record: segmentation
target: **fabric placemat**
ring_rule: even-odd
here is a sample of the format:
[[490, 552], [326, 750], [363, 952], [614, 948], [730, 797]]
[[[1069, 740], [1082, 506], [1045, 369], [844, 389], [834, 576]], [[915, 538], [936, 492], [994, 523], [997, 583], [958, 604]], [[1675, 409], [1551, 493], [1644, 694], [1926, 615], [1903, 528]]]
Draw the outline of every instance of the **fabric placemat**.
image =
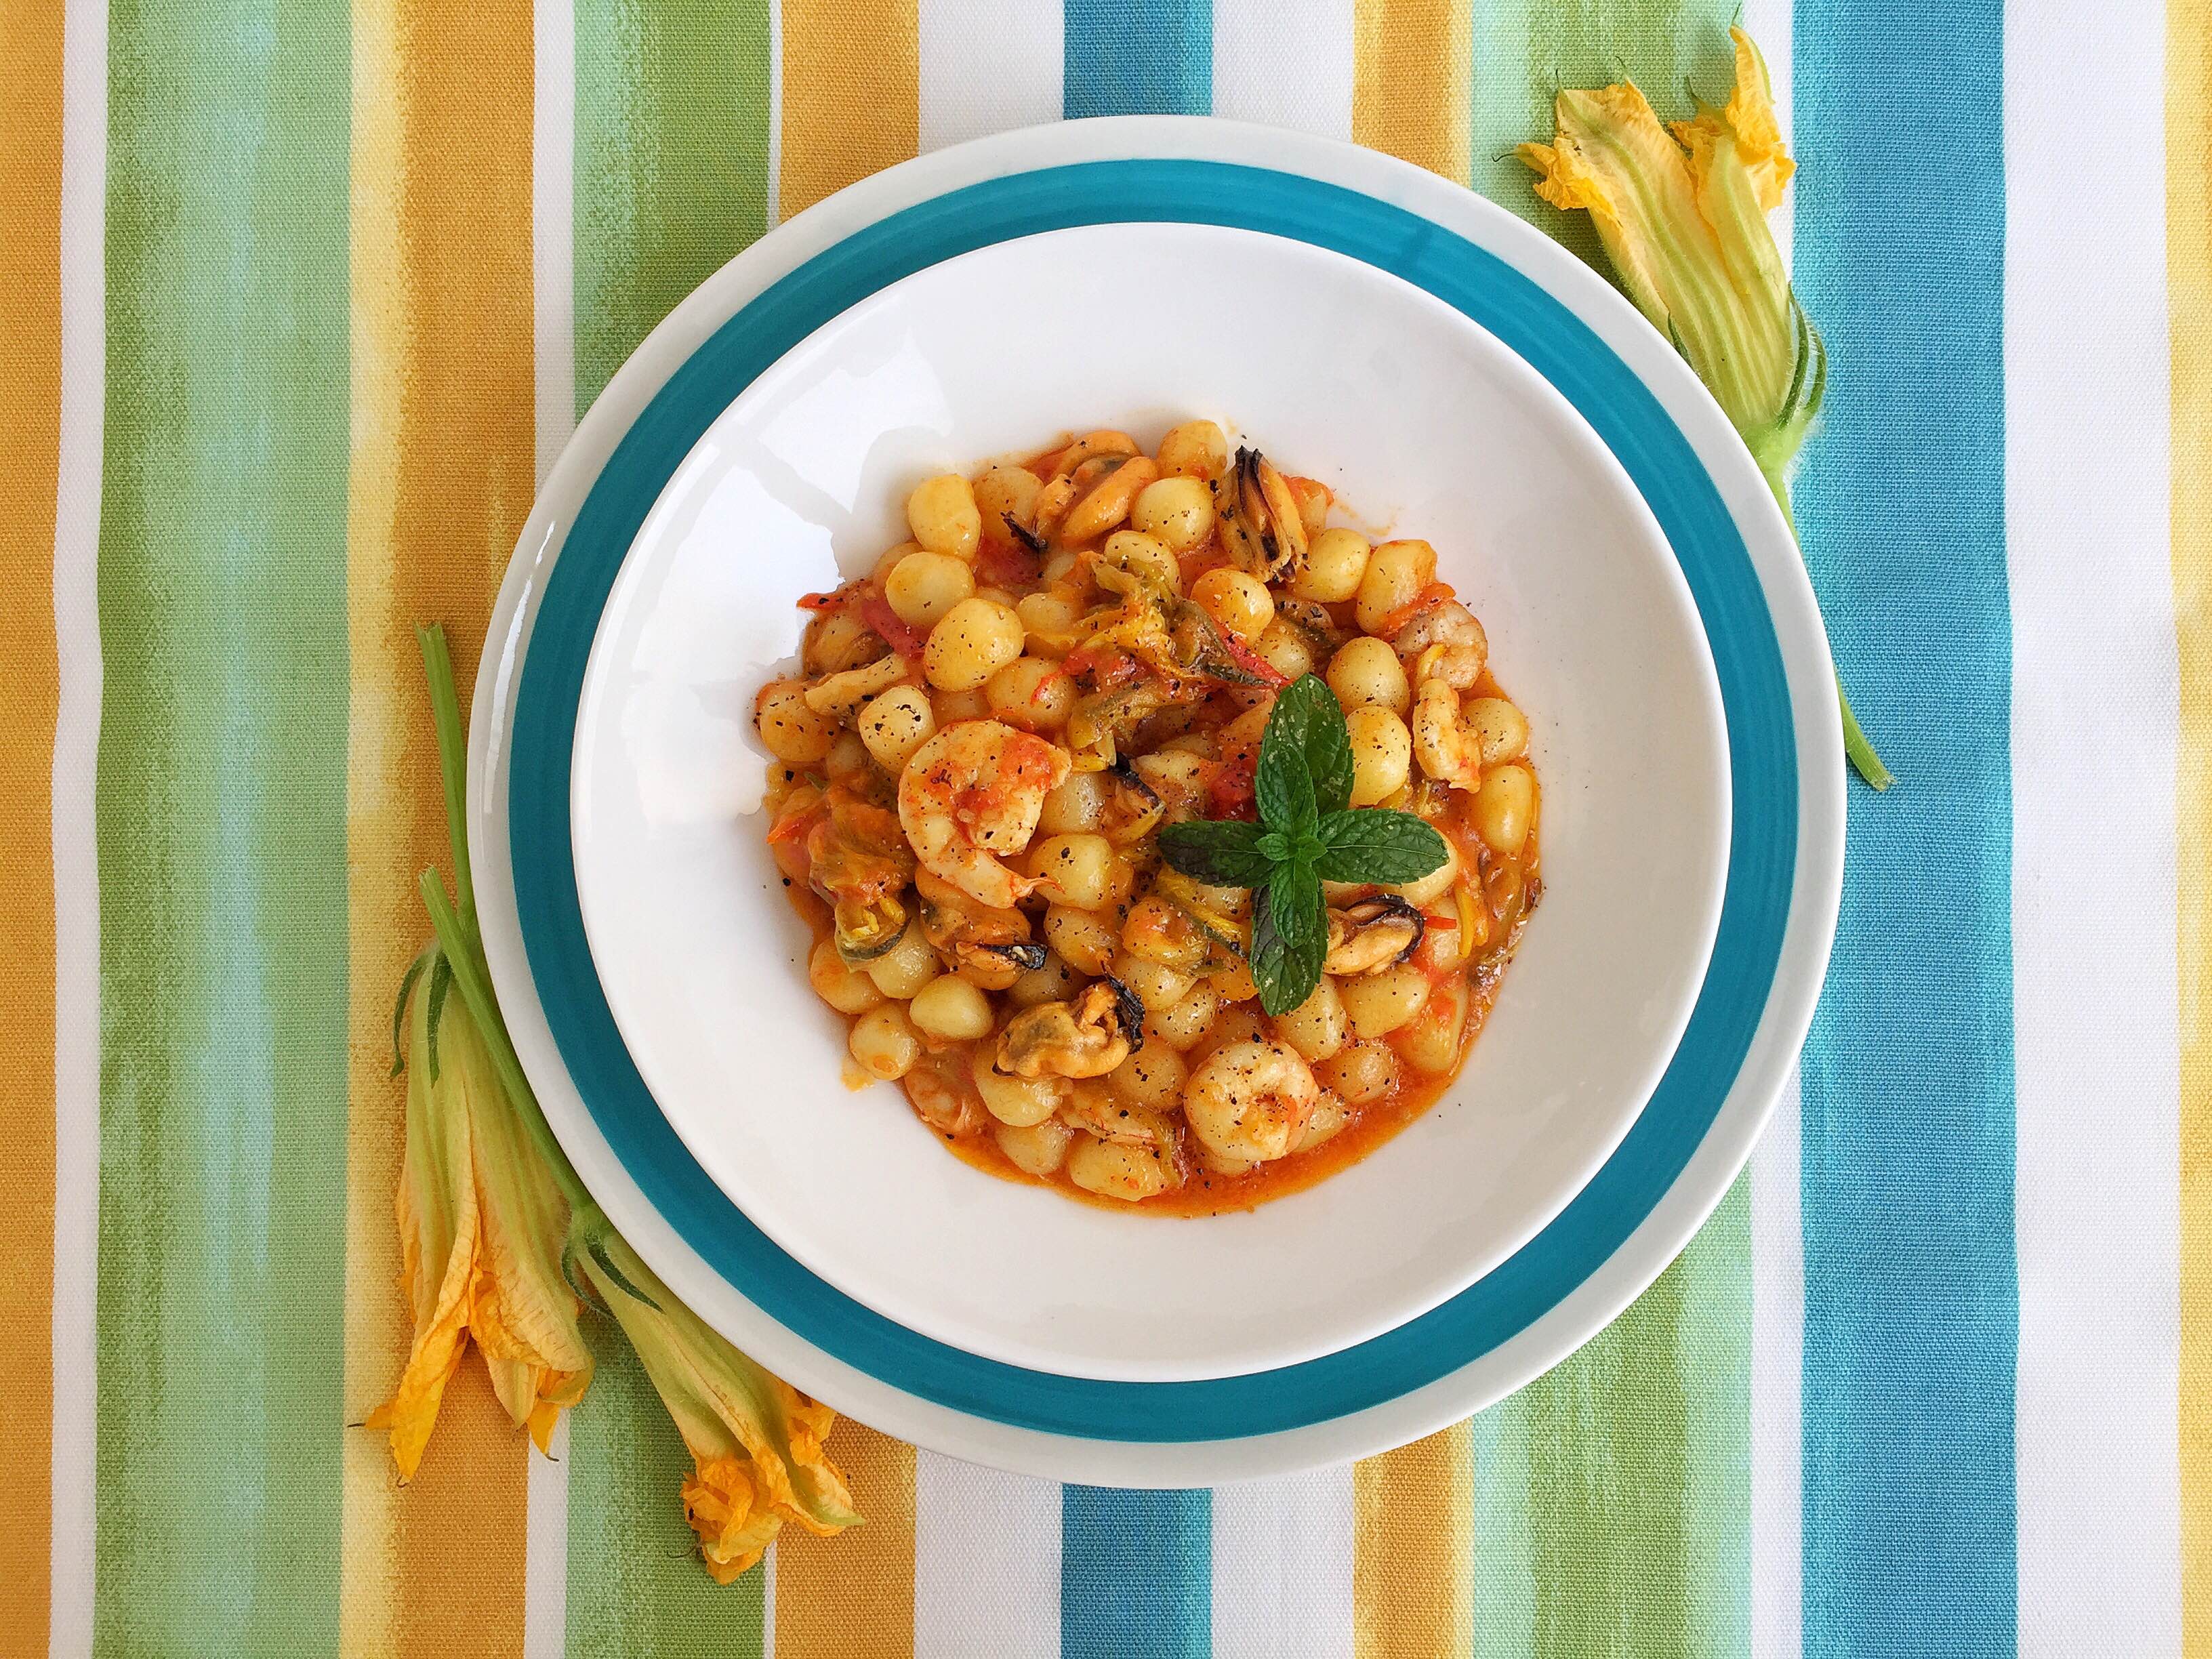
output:
[[[0, 1050], [9, 1086], [0, 1199], [12, 1362], [0, 1396], [0, 1650], [64, 1655], [999, 1656], [2212, 1653], [2212, 1006], [2207, 1005], [2212, 431], [2212, 20], [2204, 0], [70, 0], [0, 2]], [[1842, 933], [1802, 1072], [1744, 1178], [1672, 1270], [1577, 1357], [1469, 1424], [1358, 1466], [1198, 1493], [1068, 1489], [973, 1468], [842, 1423], [833, 1444], [870, 1524], [833, 1542], [793, 1535], [728, 1589], [701, 1571], [675, 1501], [686, 1457], [649, 1385], [616, 1342], [549, 1460], [528, 1453], [468, 1365], [414, 1484], [394, 1485], [380, 1436], [352, 1427], [391, 1388], [407, 1346], [391, 1217], [403, 1097], [387, 1074], [392, 991], [424, 933], [412, 883], [444, 841], [412, 623], [444, 619], [465, 674], [536, 483], [611, 373], [676, 300], [781, 218], [915, 151], [1031, 122], [1142, 110], [1212, 113], [1349, 137], [1461, 179], [1593, 256], [1589, 231], [1537, 203], [1510, 146], [1547, 133], [1553, 92], [1632, 76], [1670, 113], [1729, 84], [1725, 25], [1739, 17], [1765, 49], [1802, 171], [1780, 226], [1834, 369], [1796, 512], [1853, 702], [1902, 781], [1882, 799], [1854, 786]]]

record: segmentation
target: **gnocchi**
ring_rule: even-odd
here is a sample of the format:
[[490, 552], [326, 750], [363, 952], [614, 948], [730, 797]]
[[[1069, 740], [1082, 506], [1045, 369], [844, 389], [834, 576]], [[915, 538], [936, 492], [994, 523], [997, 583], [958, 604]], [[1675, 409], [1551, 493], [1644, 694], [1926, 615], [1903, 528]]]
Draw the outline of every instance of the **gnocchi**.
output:
[[[811, 598], [797, 672], [760, 687], [752, 717], [771, 767], [769, 841], [816, 939], [804, 965], [812, 993], [845, 1023], [848, 1079], [899, 1083], [919, 1115], [972, 1164], [1098, 1202], [1193, 1215], [1264, 1202], [1357, 1159], [1427, 1108], [1460, 1068], [1538, 897], [1540, 798], [1528, 714], [1496, 682], [1482, 625], [1446, 583], [1433, 544], [1330, 523], [1335, 493], [1233, 445], [1220, 423], [1199, 418], [1158, 436], [1098, 428], [1038, 452], [917, 481], [903, 501], [907, 535], [845, 587]], [[1416, 811], [1444, 836], [1443, 866], [1396, 886], [1325, 881], [1326, 970], [1301, 1002], [1267, 1013], [1250, 956], [1258, 908], [1246, 888], [1201, 884], [1165, 862], [1156, 836], [1165, 823], [1255, 816], [1256, 775], [1278, 686], [1319, 675], [1345, 714], [1350, 805]]]

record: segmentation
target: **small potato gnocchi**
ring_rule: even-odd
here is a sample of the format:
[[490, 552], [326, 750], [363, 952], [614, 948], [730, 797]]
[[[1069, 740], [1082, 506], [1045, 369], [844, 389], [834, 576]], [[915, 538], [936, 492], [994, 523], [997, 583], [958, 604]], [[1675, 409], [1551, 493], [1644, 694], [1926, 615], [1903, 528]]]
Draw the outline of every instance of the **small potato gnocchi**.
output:
[[[1252, 1208], [1359, 1159], [1434, 1103], [1463, 1066], [1540, 893], [1540, 723], [1496, 681], [1486, 631], [1445, 579], [1438, 547], [1412, 536], [1376, 539], [1318, 478], [1297, 476], [1203, 417], [1158, 432], [1073, 428], [1038, 451], [907, 482], [902, 534], [855, 581], [811, 597], [796, 671], [758, 688], [751, 717], [770, 763], [769, 841], [792, 897], [815, 934], [805, 975], [843, 1030], [850, 1084], [896, 1083], [933, 1139], [978, 1169], [1096, 1204], [1177, 1216]], [[1259, 817], [1261, 756], [1279, 689], [1300, 682], [1298, 720], [1329, 719], [1323, 684], [1344, 716], [1343, 804], [1418, 815], [1443, 838], [1444, 863], [1407, 883], [1322, 882], [1326, 938], [1295, 979], [1254, 944], [1267, 908], [1160, 831], [1170, 823]], [[1285, 823], [1280, 773], [1268, 774], [1267, 830]], [[1328, 875], [1397, 872], [1348, 860]]]

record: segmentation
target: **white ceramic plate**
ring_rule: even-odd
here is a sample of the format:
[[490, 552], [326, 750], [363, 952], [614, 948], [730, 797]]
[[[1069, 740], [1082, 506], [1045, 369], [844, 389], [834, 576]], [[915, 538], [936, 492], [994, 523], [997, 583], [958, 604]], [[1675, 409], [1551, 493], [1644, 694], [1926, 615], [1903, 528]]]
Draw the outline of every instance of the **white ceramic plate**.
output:
[[[823, 1280], [913, 1331], [1012, 1364], [1087, 1377], [1164, 1382], [1261, 1371], [1339, 1351], [1427, 1312], [1504, 1259], [1559, 1212], [1621, 1139], [1667, 1066], [1705, 975], [1728, 860], [1728, 763], [1719, 690], [1691, 592], [1652, 515], [1612, 454], [1553, 386], [1457, 309], [1371, 264], [1297, 240], [1208, 224], [1085, 226], [1000, 243], [941, 263], [879, 291], [787, 353], [713, 422], [654, 502], [605, 603], [578, 714], [571, 797], [577, 887], [597, 972], [632, 1058], [691, 1154], [752, 1222]], [[1468, 1068], [1429, 1114], [1350, 1170], [1257, 1211], [1191, 1219], [1110, 1212], [992, 1177], [950, 1156], [890, 1084], [852, 1094], [838, 1081], [846, 1026], [805, 985], [809, 935], [784, 895], [758, 811], [767, 758], [748, 718], [754, 690], [795, 665], [803, 595], [865, 571], [905, 532], [903, 498], [920, 478], [1098, 423], [1128, 427], [1149, 441], [1176, 420], [1203, 414], [1229, 420], [1292, 471], [1319, 475], [1362, 514], [1439, 547], [1441, 570], [1486, 622], [1498, 676], [1531, 714], [1542, 784], [1545, 899]]]
[[[1843, 775], [1829, 659], [1796, 550], [1752, 461], [1674, 351], [1594, 273], [1534, 230], [1445, 181], [1373, 153], [1283, 131], [1170, 117], [1039, 128], [945, 151], [868, 179], [777, 229], [684, 301], [612, 381], [551, 473], [501, 593], [475, 698], [470, 794], [480, 911], [503, 1011], [555, 1127], [609, 1215], [684, 1299], [746, 1350], [807, 1391], [890, 1432], [955, 1455], [1048, 1477], [1115, 1485], [1200, 1485], [1353, 1457], [1414, 1438], [1492, 1402], [1587, 1340], [1662, 1270], [1739, 1172], [1809, 1022], [1833, 927], [1841, 871]], [[811, 331], [911, 270], [1010, 235], [1107, 220], [1189, 219], [1261, 228], [1348, 252], [1474, 311], [1499, 307], [1520, 350], [1592, 422], [1669, 532], [1712, 642], [1729, 730], [1734, 842], [1714, 963], [1674, 1065], [1632, 1132], [1582, 1194], [1507, 1262], [1425, 1316], [1330, 1358], [1249, 1376], [1170, 1384], [1075, 1380], [970, 1357], [883, 1319], [811, 1273], [749, 1224], [701, 1170], [636, 1079], [592, 973], [568, 850], [570, 738], [599, 610], [573, 596], [610, 583], [635, 527], [609, 542], [607, 502], [629, 491], [637, 523], [713, 415], [687, 431], [670, 413], [685, 400], [716, 410]]]

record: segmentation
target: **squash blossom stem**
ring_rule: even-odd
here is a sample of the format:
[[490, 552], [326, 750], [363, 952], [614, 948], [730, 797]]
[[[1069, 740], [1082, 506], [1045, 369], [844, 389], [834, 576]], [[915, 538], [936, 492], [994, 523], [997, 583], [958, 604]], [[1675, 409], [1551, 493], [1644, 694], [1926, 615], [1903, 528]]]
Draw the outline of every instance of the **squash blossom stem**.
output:
[[494, 1001], [482, 962], [434, 869], [422, 872], [418, 886], [454, 981], [485, 1042], [495, 1070], [520, 1122], [557, 1182], [580, 1226], [586, 1217], [599, 1217], [598, 1208], [562, 1151], [530, 1087]]
[[[1746, 33], [1732, 27], [1736, 81], [1724, 109], [1699, 103], [1694, 119], [1664, 126], [1632, 82], [1557, 94], [1553, 142], [1521, 144], [1516, 154], [1537, 173], [1536, 193], [1564, 210], [1588, 212], [1624, 292], [1686, 358], [1745, 441], [1796, 535], [1786, 474], [1820, 409], [1826, 381], [1826, 349], [1794, 294], [1766, 220], [1796, 167], [1784, 145], [1764, 61]], [[1838, 676], [1838, 699], [1846, 753], [1854, 769], [1877, 791], [1894, 781], [1854, 716]]]
[[499, 1077], [526, 1132], [552, 1171], [576, 1217], [598, 1216], [598, 1210], [553, 1135], [531, 1090], [491, 994], [474, 906], [465, 810], [466, 745], [452, 659], [441, 623], [417, 627], [440, 754], [441, 779], [459, 902], [450, 901], [434, 870], [423, 871], [418, 884], [435, 933], [460, 992], [485, 1041]]
[[[1844, 687], [1839, 667], [1835, 670], [1836, 688], [1846, 753], [1849, 763], [1868, 785], [1879, 793], [1887, 790], [1895, 781], [1858, 722]], [[1801, 544], [1787, 483], [1777, 468], [1762, 464], [1761, 471], [1776, 498], [1792, 535]]]
[[458, 912], [471, 939], [478, 935], [465, 814], [466, 747], [451, 656], [441, 623], [417, 626], [418, 646], [422, 655], [440, 756], [442, 788], [453, 863]]

